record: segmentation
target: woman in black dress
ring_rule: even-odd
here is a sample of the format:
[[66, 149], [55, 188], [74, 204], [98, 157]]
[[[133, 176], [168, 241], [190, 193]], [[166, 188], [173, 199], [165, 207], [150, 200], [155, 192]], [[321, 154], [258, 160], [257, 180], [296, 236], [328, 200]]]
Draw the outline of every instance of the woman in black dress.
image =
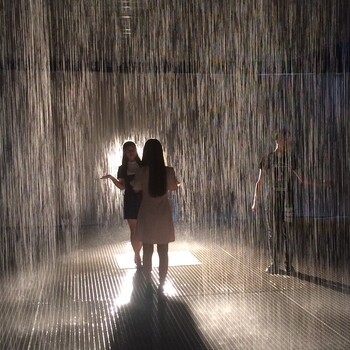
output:
[[109, 174], [102, 176], [101, 179], [110, 179], [114, 184], [117, 187], [121, 190], [125, 190], [124, 195], [124, 217], [127, 221], [130, 229], [130, 239], [135, 254], [134, 259], [137, 268], [140, 268], [142, 264], [140, 253], [142, 246], [142, 242], [135, 239], [137, 217], [142, 197], [142, 193], [136, 193], [131, 186], [130, 182], [134, 180], [135, 174], [141, 164], [141, 161], [137, 153], [137, 149], [135, 143], [131, 141], [126, 141], [123, 146], [123, 155], [122, 164], [118, 170], [117, 178], [116, 178]]

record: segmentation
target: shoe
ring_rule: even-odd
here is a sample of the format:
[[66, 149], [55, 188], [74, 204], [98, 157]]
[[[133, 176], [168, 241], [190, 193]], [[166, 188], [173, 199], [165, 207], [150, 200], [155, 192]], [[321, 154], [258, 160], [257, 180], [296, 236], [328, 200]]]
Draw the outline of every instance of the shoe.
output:
[[266, 268], [265, 271], [266, 272], [270, 274], [278, 274], [279, 272], [279, 270], [276, 264], [272, 264]]
[[296, 275], [296, 272], [293, 266], [291, 265], [286, 265], [285, 270], [285, 274], [289, 276], [293, 276]]

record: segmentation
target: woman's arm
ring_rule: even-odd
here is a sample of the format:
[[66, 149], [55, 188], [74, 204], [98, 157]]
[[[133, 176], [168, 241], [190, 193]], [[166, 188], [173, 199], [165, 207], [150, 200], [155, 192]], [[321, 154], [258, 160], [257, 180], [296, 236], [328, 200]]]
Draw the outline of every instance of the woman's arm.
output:
[[259, 169], [259, 174], [258, 179], [255, 185], [253, 201], [252, 208], [252, 210], [255, 210], [257, 206], [258, 199], [260, 191], [261, 191], [262, 179], [262, 171], [263, 170]]
[[109, 174], [102, 176], [101, 179], [108, 179], [112, 180], [112, 181], [116, 187], [117, 187], [121, 190], [124, 190], [125, 188], [125, 183], [124, 179], [117, 179], [111, 175]]

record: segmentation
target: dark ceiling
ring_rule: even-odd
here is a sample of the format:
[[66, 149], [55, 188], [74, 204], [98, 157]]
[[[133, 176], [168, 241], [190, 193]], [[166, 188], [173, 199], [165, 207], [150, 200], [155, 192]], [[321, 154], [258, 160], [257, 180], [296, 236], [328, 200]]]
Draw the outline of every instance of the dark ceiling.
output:
[[54, 70], [78, 70], [82, 69], [116, 71], [193, 71], [228, 70], [253, 67], [261, 71], [289, 71], [342, 70], [348, 68], [350, 2], [346, 0], [249, 0], [245, 1], [225, 0], [30, 0], [2, 0], [0, 4], [1, 32], [1, 53], [0, 60], [2, 69], [19, 69], [29, 67], [49, 67]]

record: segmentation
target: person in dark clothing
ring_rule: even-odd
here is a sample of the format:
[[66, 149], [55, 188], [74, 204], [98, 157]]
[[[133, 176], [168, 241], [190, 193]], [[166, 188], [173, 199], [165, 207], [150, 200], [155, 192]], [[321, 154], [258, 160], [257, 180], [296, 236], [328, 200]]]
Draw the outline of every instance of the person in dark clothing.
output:
[[130, 229], [130, 237], [131, 243], [134, 253], [134, 260], [137, 268], [141, 268], [142, 264], [140, 253], [143, 243], [135, 238], [138, 212], [140, 207], [142, 196], [142, 192], [137, 193], [132, 189], [131, 183], [134, 179], [136, 171], [138, 170], [141, 164], [141, 161], [138, 155], [135, 143], [131, 141], [128, 141], [123, 144], [123, 154], [122, 165], [118, 168], [117, 178], [116, 178], [109, 174], [102, 176], [101, 179], [110, 179], [119, 190], [124, 190], [124, 217], [127, 221]]
[[[284, 260], [285, 273], [289, 275], [296, 273], [292, 264], [293, 260], [294, 233], [294, 191], [293, 186], [296, 180], [307, 185], [310, 181], [303, 178], [298, 174], [298, 161], [293, 150], [290, 134], [287, 129], [282, 129], [276, 136], [275, 140], [276, 146], [274, 151], [261, 159], [259, 166], [259, 175], [255, 187], [252, 209], [256, 209], [259, 197], [262, 197], [264, 202], [266, 223], [269, 239], [269, 251], [271, 260], [271, 264], [267, 267], [266, 272], [273, 274], [278, 274], [279, 270], [279, 261], [281, 253], [284, 249], [285, 262]], [[261, 185], [264, 181], [264, 186]]]

